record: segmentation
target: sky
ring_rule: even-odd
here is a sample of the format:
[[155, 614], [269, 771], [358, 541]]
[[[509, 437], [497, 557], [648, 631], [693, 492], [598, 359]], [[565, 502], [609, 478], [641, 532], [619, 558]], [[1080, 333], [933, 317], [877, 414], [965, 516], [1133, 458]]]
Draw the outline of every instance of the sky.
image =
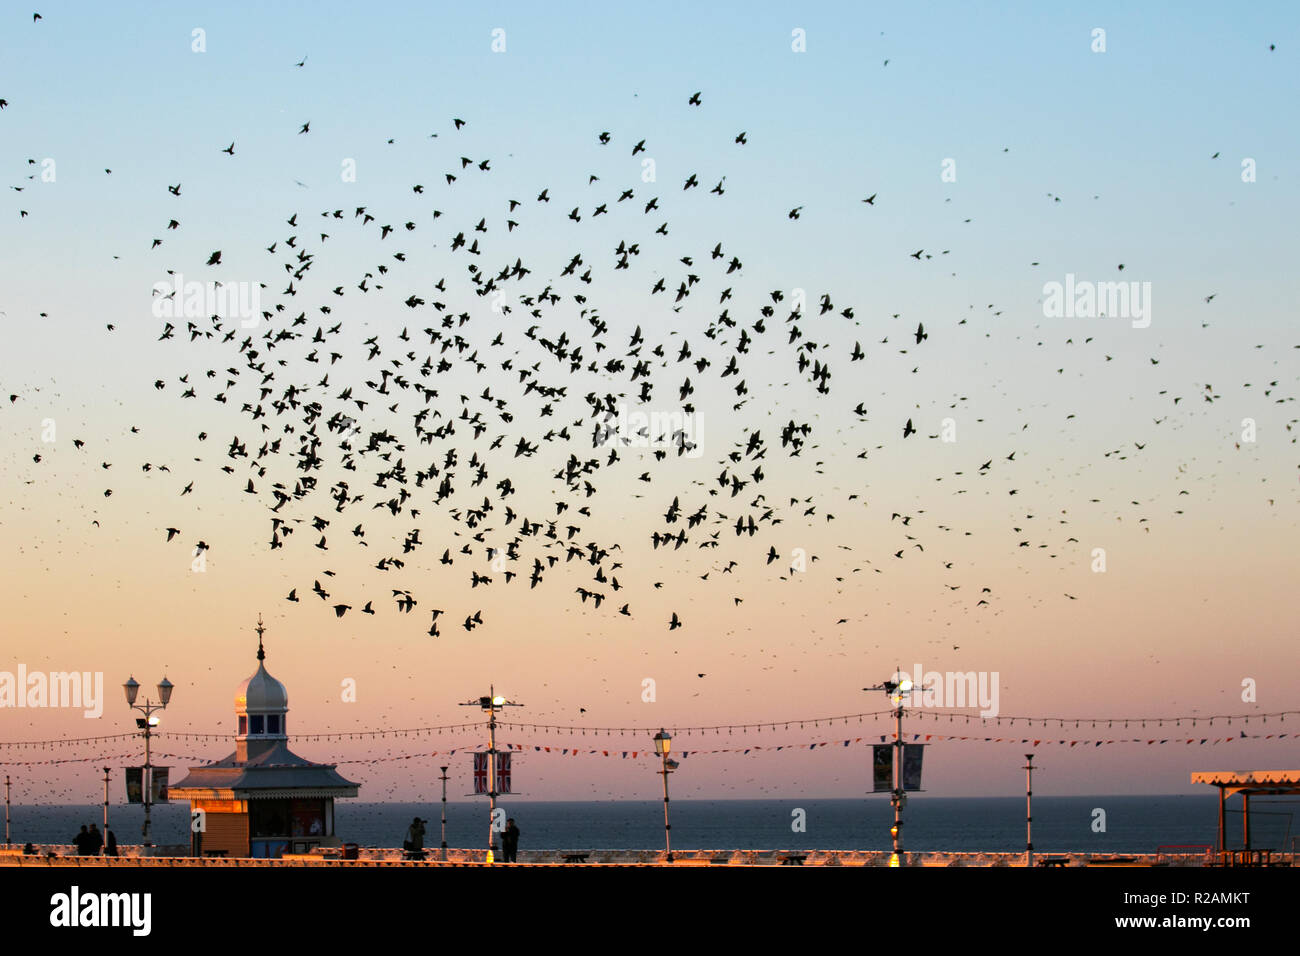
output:
[[[235, 687], [255, 669], [257, 615], [266, 621], [267, 668], [288, 686], [295, 734], [431, 727], [478, 717], [460, 704], [495, 689], [523, 705], [511, 718], [554, 726], [643, 728], [592, 749], [644, 749], [658, 726], [691, 750], [803, 744], [803, 750], [689, 757], [673, 782], [680, 798], [854, 797], [870, 787], [869, 750], [889, 721], [784, 728], [786, 722], [886, 710], [878, 684], [901, 668], [989, 675], [1002, 717], [1201, 718], [1194, 736], [1235, 737], [1231, 744], [1042, 745], [1041, 794], [1190, 793], [1192, 770], [1293, 768], [1300, 754], [1271, 713], [1300, 709], [1292, 631], [1297, 496], [1295, 283], [1297, 14], [1289, 5], [906, 5], [603, 5], [253, 4], [55, 4], [5, 10], [0, 35], [0, 218], [0, 509], [3, 670], [103, 672], [107, 699], [98, 719], [71, 709], [0, 709], [2, 742], [125, 734], [133, 723], [118, 686], [128, 677], [177, 685], [163, 730], [232, 734]], [[1018, 793], [1023, 738], [1101, 740], [1101, 729], [963, 724], [977, 709], [920, 709], [914, 732], [1016, 738], [1016, 743], [931, 740], [925, 788], [944, 797]], [[500, 738], [527, 748], [515, 778], [536, 799], [653, 799], [660, 784], [646, 760], [545, 754], [574, 736], [513, 727]], [[420, 800], [438, 793], [436, 751], [480, 743], [480, 732], [293, 743], [312, 759], [378, 761], [345, 766], [366, 799]], [[317, 491], [273, 513], [272, 482], [293, 486], [302, 415], [270, 407], [290, 381], [368, 435], [393, 433], [405, 450], [343, 469], [333, 431]], [[636, 360], [648, 360], [653, 412], [680, 412], [687, 378], [698, 458], [627, 447], [615, 466], [591, 448], [590, 394], [637, 402]], [[88, 758], [82, 763], [4, 766], [26, 802], [89, 802], [99, 790], [93, 767], [138, 745], [112, 741], [46, 751], [0, 748], [0, 759]], [[155, 286], [175, 279], [255, 286], [267, 312], [250, 327], [158, 316]], [[410, 418], [425, 400], [367, 386], [409, 352], [408, 382], [427, 354], [450, 365], [424, 378], [445, 421], [466, 409], [486, 425], [422, 444]], [[1136, 282], [1151, 310], [1141, 316], [1049, 314], [1049, 284]], [[608, 549], [599, 568], [525, 537], [509, 582], [486, 551], [510, 546], [504, 507]], [[438, 475], [392, 516], [374, 474], [395, 462], [456, 472], [455, 495], [435, 501]], [[176, 766], [225, 756], [231, 743], [162, 739]], [[590, 497], [554, 479], [571, 456], [600, 458]], [[492, 275], [517, 261], [532, 272], [478, 297], [467, 260]], [[467, 347], [430, 343], [436, 301], [471, 319], [443, 332]], [[701, 507], [707, 518], [680, 549], [652, 543]], [[782, 730], [687, 736], [685, 727], [762, 723]], [[541, 346], [563, 334], [583, 351], [576, 370]], [[364, 499], [337, 513], [327, 490], [340, 479]], [[518, 374], [540, 362], [533, 381], [568, 391], [545, 402]], [[241, 342], [276, 376], [264, 395]], [[562, 558], [530, 589], [534, 555]], [[780, 440], [789, 423], [809, 427], [799, 451]], [[298, 524], [270, 549], [271, 517]], [[457, 232], [483, 246], [479, 260], [452, 245]], [[615, 269], [619, 243], [639, 245], [628, 269]], [[495, 508], [476, 529], [465, 520], [486, 497]], [[472, 486], [474, 453], [491, 474]], [[832, 371], [819, 392], [811, 361]], [[393, 589], [418, 600], [402, 614]]]

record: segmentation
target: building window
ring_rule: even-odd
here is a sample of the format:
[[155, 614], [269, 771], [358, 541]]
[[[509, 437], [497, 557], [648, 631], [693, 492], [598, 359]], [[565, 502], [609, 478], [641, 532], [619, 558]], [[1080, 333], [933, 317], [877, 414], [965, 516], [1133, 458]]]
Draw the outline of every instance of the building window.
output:
[[256, 735], [262, 735], [264, 732], [264, 719], [262, 715], [255, 715], [251, 717], [251, 734]]
[[267, 721], [267, 733], [271, 735], [278, 735], [280, 732], [280, 715], [268, 715], [266, 719]]
[[290, 836], [290, 823], [289, 800], [257, 800], [249, 802], [249, 814], [250, 838], [258, 839], [286, 838]]
[[247, 717], [241, 714], [238, 718], [238, 735], [247, 735]]

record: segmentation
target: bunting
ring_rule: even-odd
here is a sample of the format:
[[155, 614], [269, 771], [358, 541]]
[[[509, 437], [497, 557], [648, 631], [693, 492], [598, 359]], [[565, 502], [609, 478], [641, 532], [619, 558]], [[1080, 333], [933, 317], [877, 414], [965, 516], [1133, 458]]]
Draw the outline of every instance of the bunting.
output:
[[[1297, 740], [1300, 733], [1248, 734], [1242, 730], [1238, 734], [1219, 737], [1134, 737], [1101, 739], [1041, 738], [1003, 736], [999, 737], [929, 733], [914, 733], [906, 735], [911, 741], [1007, 744], [1060, 747], [1070, 750], [1080, 747], [1096, 748], [1113, 745], [1175, 746], [1214, 746], [1243, 740], [1262, 741]], [[684, 759], [690, 756], [725, 754], [749, 755], [761, 752], [810, 751], [831, 746], [849, 747], [866, 741], [884, 743], [895, 739], [892, 733], [866, 737], [856, 737], [812, 742], [681, 750], [678, 755]], [[500, 756], [508, 759], [510, 753], [601, 756], [628, 759], [659, 758], [652, 749], [618, 750], [533, 744], [503, 743]], [[484, 753], [487, 744], [476, 743], [445, 750], [424, 751], [395, 755], [327, 761], [328, 765], [368, 765], [441, 756], [452, 756], [460, 752]], [[32, 760], [0, 760], [0, 767], [28, 767], [138, 759], [138, 750], [126, 753]], [[155, 757], [200, 763], [211, 760], [210, 756], [155, 751]]]
[[[1245, 723], [1255, 720], [1267, 724], [1270, 719], [1283, 723], [1287, 717], [1300, 716], [1300, 710], [1259, 713], [1133, 717], [982, 716], [918, 708], [906, 708], [909, 719], [1013, 728], [1017, 726], [1065, 729], [1139, 729], [1189, 726], [1194, 728]], [[672, 728], [675, 736], [712, 736], [810, 729], [893, 718], [892, 709], [810, 718]], [[406, 728], [389, 728], [290, 735], [296, 742], [336, 742], [354, 740], [429, 736], [482, 729], [482, 722], [474, 722]], [[613, 727], [517, 723], [500, 721], [497, 726], [521, 733], [593, 736], [653, 736], [661, 727]], [[139, 737], [139, 732], [96, 736], [25, 741], [0, 741], [0, 749], [52, 749]], [[157, 731], [153, 736], [205, 742], [231, 741], [236, 735], [228, 733]], [[957, 736], [946, 739], [969, 739]]]
[[[917, 742], [955, 742], [1067, 747], [1088, 746], [1096, 747], [1121, 744], [1162, 745], [1218, 745], [1244, 740], [1276, 740], [1300, 738], [1300, 734], [1287, 733], [1227, 736], [1219, 738], [1121, 738], [1098, 740], [992, 737], [914, 733], [906, 736]], [[677, 754], [683, 759], [693, 756], [728, 754], [749, 755], [761, 752], [809, 751], [832, 746], [849, 747], [855, 745], [878, 746], [894, 738], [893, 733], [870, 738], [860, 737], [792, 744], [684, 750]], [[619, 750], [505, 743], [497, 746], [506, 750], [498, 753], [499, 760], [514, 754], [547, 754], [563, 756], [600, 756], [605, 758], [659, 760], [653, 749]], [[392, 761], [451, 756], [468, 751], [486, 759], [486, 744], [475, 744], [444, 751], [432, 751], [391, 756], [338, 761], [338, 764], [378, 764]], [[158, 756], [185, 759], [173, 754], [159, 754]]]

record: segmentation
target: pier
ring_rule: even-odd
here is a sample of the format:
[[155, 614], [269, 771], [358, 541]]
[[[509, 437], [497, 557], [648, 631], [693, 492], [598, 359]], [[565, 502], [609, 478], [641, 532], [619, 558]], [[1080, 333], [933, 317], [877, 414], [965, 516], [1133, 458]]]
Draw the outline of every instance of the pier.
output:
[[[276, 859], [218, 856], [188, 857], [188, 846], [153, 846], [147, 854], [141, 846], [121, 846], [119, 857], [79, 856], [71, 845], [36, 845], [32, 854], [24, 855], [19, 847], [0, 848], [0, 867], [217, 868], [244, 867], [405, 868], [499, 866], [731, 866], [748, 867], [779, 866], [890, 867], [891, 851], [823, 850], [673, 850], [671, 863], [663, 850], [548, 850], [520, 851], [518, 864], [486, 863], [483, 849], [466, 848], [448, 849], [445, 862], [436, 848], [425, 852], [424, 859], [412, 859], [401, 848], [357, 847], [355, 857], [345, 858], [344, 850], [336, 848], [301, 854], [286, 854]], [[1038, 868], [1077, 867], [1150, 867], [1293, 866], [1295, 853], [1260, 853], [1253, 857], [1217, 853], [1208, 845], [1200, 847], [1172, 847], [1153, 852], [1119, 853], [1061, 853], [1040, 855], [1035, 859]], [[1024, 852], [974, 852], [924, 851], [904, 853], [903, 867], [1025, 867]]]

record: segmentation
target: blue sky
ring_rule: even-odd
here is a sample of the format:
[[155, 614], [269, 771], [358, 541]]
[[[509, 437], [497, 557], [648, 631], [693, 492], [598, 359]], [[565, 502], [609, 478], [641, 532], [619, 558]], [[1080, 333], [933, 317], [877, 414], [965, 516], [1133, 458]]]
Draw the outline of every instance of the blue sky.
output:
[[[25, 660], [115, 672], [124, 656], [158, 671], [181, 656], [156, 635], [184, 633], [211, 657], [186, 659], [187, 728], [228, 722], [229, 688], [246, 674], [248, 617], [261, 606], [284, 636], [276, 673], [300, 693], [296, 725], [371, 726], [467, 696], [465, 681], [512, 682], [546, 717], [570, 719], [580, 695], [597, 721], [629, 723], [646, 669], [662, 675], [674, 721], [763, 720], [773, 698], [849, 713], [894, 664], [1000, 671], [1006, 711], [1151, 714], [1223, 707], [1243, 676], [1287, 677], [1259, 708], [1295, 706], [1292, 651], [1280, 614], [1298, 512], [1293, 491], [1295, 363], [1297, 8], [1282, 4], [748, 5], [494, 5], [42, 5], [42, 22], [11, 6], [0, 31], [0, 169], [6, 177], [0, 229], [0, 382], [22, 400], [1, 417], [0, 527], [23, 544], [5, 560]], [[787, 419], [817, 423], [807, 458], [770, 461], [771, 499], [816, 495], [828, 502], [810, 523], [791, 518], [768, 543], [818, 552], [818, 574], [779, 589], [760, 573], [743, 578], [744, 610], [656, 552], [635, 575], [646, 623], [611, 641], [604, 620], [547, 594], [535, 610], [503, 600], [485, 644], [412, 642], [396, 627], [370, 636], [289, 615], [282, 596], [321, 573], [307, 558], [265, 554], [265, 517], [194, 437], [242, 432], [237, 409], [181, 401], [178, 379], [232, 360], [159, 341], [149, 290], [172, 269], [199, 279], [218, 248], [227, 278], [263, 282], [279, 298], [285, 237], [295, 232], [320, 255], [323, 291], [356, 340], [425, 324], [400, 298], [466, 275], [448, 240], [482, 216], [487, 248], [533, 265], [534, 293], [578, 251], [601, 273], [591, 298], [623, 344], [635, 324], [672, 344], [708, 348], [702, 332], [717, 311], [716, 278], [678, 314], [644, 295], [653, 279], [703, 271], [715, 241], [744, 261], [733, 312], [748, 319], [768, 291], [827, 293], [857, 314], [801, 322], [836, 358], [833, 403], [799, 383], [779, 328], [751, 359], [752, 404], [733, 419], [729, 394], [697, 375], [708, 434], [725, 443], [740, 420], [772, 440]], [[1070, 275], [1153, 284], [1153, 324], [1045, 318], [1041, 287]], [[1062, 768], [1058, 792], [1186, 789], [1186, 759], [1168, 757], [1138, 784], [1139, 758]], [[382, 683], [400, 661], [407, 696], [364, 695], [356, 716], [331, 709], [340, 665]], [[615, 484], [605, 526], [662, 512], [668, 485], [644, 490], [632, 476]], [[930, 764], [947, 793], [1001, 793], [976, 754]], [[174, 521], [212, 544], [213, 575], [197, 583], [158, 533]], [[411, 258], [384, 298], [359, 299], [353, 284], [400, 248]], [[932, 565], [888, 563], [903, 540], [891, 511], [913, 512]], [[972, 445], [897, 440], [905, 418], [929, 435], [952, 413]], [[86, 461], [37, 439], [44, 416], [89, 439]], [[827, 796], [856, 793], [853, 774], [810, 767], [794, 775]], [[1055, 522], [1052, 562], [1017, 547], [1026, 521]], [[201, 493], [185, 500], [135, 459], [169, 460]], [[607, 248], [637, 238], [647, 249], [634, 273], [610, 273]], [[351, 210], [362, 204], [399, 231], [383, 242], [358, 231]], [[1006, 602], [992, 618], [974, 618], [965, 596], [989, 583]], [[664, 639], [661, 617], [691, 607], [702, 631]], [[1109, 546], [1122, 573], [1100, 579], [1087, 573], [1089, 547]], [[2, 737], [81, 731], [51, 713]], [[1243, 453], [1232, 440], [1243, 416], [1258, 418], [1264, 443]], [[728, 674], [727, 693], [698, 699], [698, 672]], [[968, 485], [979, 464], [1015, 451], [1018, 464]], [[548, 795], [584, 797], [584, 784], [559, 773]], [[643, 138], [658, 178], [647, 184], [631, 145]], [[524, 229], [505, 234], [506, 199], [520, 199]], [[679, 604], [648, 590], [680, 570]], [[681, 481], [710, 480], [721, 445]], [[1111, 676], [1126, 669], [1148, 693], [1139, 701]], [[574, 337], [590, 335], [576, 311], [556, 320]], [[82, 580], [83, 601], [64, 602], [59, 581]], [[720, 778], [703, 778], [698, 793], [735, 795]], [[455, 383], [504, 390], [512, 374]], [[902, 353], [922, 320], [932, 340]], [[663, 215], [644, 217], [638, 204], [658, 195]], [[806, 53], [790, 49], [794, 29], [806, 31]], [[154, 615], [143, 627], [131, 617], [144, 601]], [[865, 559], [890, 573], [853, 575]], [[109, 458], [114, 497], [100, 496]], [[501, 326], [518, 337], [523, 309]], [[1275, 760], [1263, 744], [1242, 760]], [[615, 203], [631, 185], [638, 209]], [[869, 361], [846, 361], [859, 340]], [[1258, 639], [1229, 646], [1239, 628]]]

